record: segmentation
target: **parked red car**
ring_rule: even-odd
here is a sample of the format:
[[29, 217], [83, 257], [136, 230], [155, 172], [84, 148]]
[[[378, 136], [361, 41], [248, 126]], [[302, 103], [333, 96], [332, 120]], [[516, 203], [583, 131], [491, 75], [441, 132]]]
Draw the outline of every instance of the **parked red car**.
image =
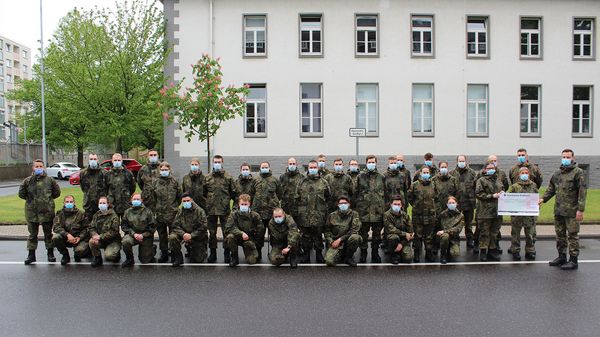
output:
[[[138, 173], [142, 166], [141, 164], [134, 159], [123, 159], [124, 164], [126, 169], [127, 169], [133, 173], [134, 177], [137, 177], [137, 173]], [[80, 172], [74, 172], [70, 177], [69, 181], [71, 185], [78, 185], [81, 183], [79, 178]], [[105, 160], [99, 165], [105, 170], [110, 170], [112, 167], [112, 160]]]

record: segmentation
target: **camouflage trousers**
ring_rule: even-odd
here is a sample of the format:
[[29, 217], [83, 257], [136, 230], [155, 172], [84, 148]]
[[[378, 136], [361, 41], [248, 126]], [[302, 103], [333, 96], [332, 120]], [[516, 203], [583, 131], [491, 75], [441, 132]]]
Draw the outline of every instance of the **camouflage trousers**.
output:
[[210, 249], [217, 249], [217, 229], [219, 224], [223, 230], [225, 226], [227, 219], [228, 215], [208, 215], [207, 220], [208, 227], [209, 231], [209, 238], [208, 243]]
[[262, 219], [263, 227], [261, 231], [256, 234], [255, 240], [257, 247], [258, 250], [261, 250], [264, 245], [265, 239], [265, 237], [270, 219]]
[[455, 257], [460, 256], [460, 237], [457, 235], [453, 236], [448, 233], [444, 233], [440, 236], [435, 235], [439, 244], [441, 252], [448, 252], [449, 256]]
[[159, 248], [161, 251], [165, 251], [169, 249], [169, 239], [170, 227], [172, 223], [173, 222], [162, 222], [164, 221], [158, 222], [157, 220], [156, 227], [159, 238]]
[[232, 253], [235, 254], [238, 252], [238, 246], [241, 246], [243, 250], [245, 259], [247, 264], [253, 264], [257, 263], [258, 257], [258, 251], [255, 243], [251, 237], [249, 240], [243, 240], [241, 235], [228, 234], [225, 241], [226, 247], [229, 248]]
[[555, 228], [557, 244], [556, 246], [559, 254], [565, 254], [568, 247], [569, 255], [576, 257], [579, 255], [579, 236], [580, 222], [573, 217], [566, 217], [558, 215], [555, 215]]
[[520, 250], [521, 238], [521, 229], [524, 229], [525, 238], [526, 242], [525, 247], [525, 252], [530, 253], [535, 251], [535, 243], [534, 239], [535, 229], [535, 222], [532, 224], [524, 224], [518, 219], [513, 219], [511, 223], [511, 242], [510, 253], [519, 253], [521, 249]]
[[285, 263], [289, 257], [290, 253], [296, 253], [298, 248], [296, 244], [290, 243], [290, 251], [285, 256], [281, 251], [288, 246], [287, 240], [286, 242], [280, 243], [272, 246], [268, 256], [269, 260], [272, 265], [279, 266]]
[[105, 249], [104, 250], [105, 259], [110, 262], [120, 262], [121, 241], [117, 240], [107, 241], [99, 240], [97, 245], [91, 242], [90, 240], [89, 245], [90, 249], [93, 256], [101, 256], [101, 249]]
[[80, 240], [78, 244], [74, 245], [68, 242], [67, 243], [67, 238], [59, 234], [54, 234], [52, 237], [52, 241], [54, 246], [60, 254], [64, 255], [68, 253], [68, 248], [74, 248], [74, 254], [78, 257], [84, 257], [90, 254], [89, 246], [88, 241], [84, 241]]
[[[412, 263], [414, 256], [413, 249], [409, 241], [404, 237], [402, 237], [396, 234], [391, 234], [387, 236], [388, 243], [389, 241], [390, 250], [393, 254], [400, 254], [401, 261], [404, 263]], [[402, 244], [402, 250], [398, 253], [394, 251], [398, 245], [398, 244]]]
[[478, 219], [479, 239], [479, 246], [480, 250], [494, 249], [498, 248], [497, 244], [499, 231], [502, 223], [502, 216], [490, 219]]
[[416, 254], [420, 254], [423, 244], [424, 244], [426, 250], [433, 250], [434, 247], [433, 230], [436, 224], [436, 217], [428, 215], [413, 215], [413, 227], [414, 231], [413, 248]]
[[41, 224], [44, 235], [44, 240], [46, 249], [53, 249], [54, 247], [52, 241], [52, 229], [53, 223], [51, 220], [50, 222], [38, 223], [33, 223], [27, 222], [27, 228], [29, 233], [27, 241], [27, 250], [36, 250], [38, 245], [38, 239], [39, 227]]
[[364, 250], [368, 248], [368, 235], [370, 229], [371, 231], [371, 247], [377, 249], [378, 249], [380, 244], [382, 240], [382, 236], [383, 222], [362, 222], [361, 227], [359, 231], [359, 235], [363, 238], [360, 244], [360, 248]]
[[323, 231], [323, 226], [317, 226], [303, 227], [303, 226], [299, 228], [301, 233], [300, 244], [302, 248], [305, 252], [309, 251], [312, 249], [323, 251], [324, 247], [322, 235]]
[[156, 247], [153, 243], [154, 237], [152, 236], [144, 238], [141, 242], [135, 240], [134, 236], [130, 234], [126, 234], [122, 241], [122, 246], [123, 250], [127, 257], [133, 257], [133, 246], [139, 245], [138, 258], [141, 263], [149, 263], [153, 261], [156, 253]]
[[340, 244], [337, 248], [332, 248], [330, 244], [325, 255], [325, 262], [327, 266], [334, 266], [338, 263], [344, 258], [351, 256], [353, 256], [356, 251], [361, 243], [362, 239], [360, 235], [356, 234], [352, 234], [346, 241]]
[[463, 210], [462, 213], [464, 217], [464, 225], [465, 223], [464, 230], [466, 239], [473, 239], [474, 237], [474, 233], [472, 229], [472, 225], [474, 217], [474, 210]]
[[[199, 237], [191, 239], [190, 248], [191, 246], [190, 257], [190, 262], [195, 263], [201, 263], [206, 259], [207, 255], [207, 249], [208, 237], [206, 235]], [[169, 245], [171, 252], [181, 252], [181, 247], [183, 240], [183, 234], [172, 233], [171, 232], [169, 236]]]

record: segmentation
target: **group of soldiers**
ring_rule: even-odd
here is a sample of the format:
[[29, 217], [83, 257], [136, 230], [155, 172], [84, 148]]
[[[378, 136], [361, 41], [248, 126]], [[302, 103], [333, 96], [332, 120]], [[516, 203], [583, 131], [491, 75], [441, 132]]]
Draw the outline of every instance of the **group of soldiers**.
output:
[[[34, 161], [32, 175], [24, 180], [19, 190], [19, 196], [26, 200], [25, 211], [29, 232], [27, 265], [35, 261], [39, 226], [42, 226], [49, 261], [55, 262], [54, 247], [62, 254], [61, 265], [70, 263], [69, 247], [74, 248], [74, 261], [91, 256], [93, 268], [103, 264], [102, 250], [107, 261], [121, 262], [121, 249], [126, 254], [122, 267], [134, 266], [133, 246], [139, 245], [138, 259], [142, 263], [170, 263], [179, 267], [185, 262], [181, 248], [185, 247], [190, 262], [216, 263], [217, 257], [217, 230], [220, 225], [223, 235], [224, 261], [233, 267], [239, 264], [238, 249], [242, 247], [247, 264], [260, 262], [267, 232], [270, 248], [268, 258], [272, 265], [309, 263], [314, 249], [316, 262], [334, 266], [340, 262], [356, 267], [355, 252], [360, 251], [360, 263], [367, 262], [369, 232], [371, 237], [371, 263], [381, 263], [380, 249], [395, 264], [439, 260], [442, 265], [460, 254], [460, 234], [464, 228], [467, 247], [483, 261], [500, 259], [500, 229], [503, 219], [498, 214], [498, 199], [504, 193], [537, 193], [543, 181], [539, 167], [530, 162], [526, 149], [518, 149], [516, 164], [507, 172], [500, 169], [496, 155], [490, 155], [481, 171], [471, 169], [465, 155], [458, 155], [453, 169], [445, 160], [435, 164], [432, 153], [425, 154], [423, 164], [412, 177], [401, 154], [387, 158], [387, 169], [382, 175], [377, 168], [377, 156], [368, 155], [363, 169], [354, 158], [346, 166], [342, 159], [335, 159], [331, 171], [323, 154], [308, 163], [306, 173], [302, 173], [295, 158], [288, 159], [286, 172], [275, 178], [268, 162], [261, 162], [258, 176], [252, 176], [250, 164], [242, 163], [237, 180], [223, 169], [223, 156], [214, 155], [210, 174], [202, 173], [198, 159], [191, 159], [189, 173], [183, 177], [182, 183], [173, 177], [171, 164], [159, 160], [158, 151], [149, 150], [147, 164], [143, 166], [136, 177], [123, 166], [123, 157], [117, 153], [112, 156], [112, 167], [108, 172], [99, 166], [97, 154], [90, 154], [88, 167], [81, 171], [80, 182], [84, 196], [83, 209], [78, 209], [73, 195], [64, 196], [62, 209], [55, 213], [54, 199], [60, 196], [59, 185], [45, 173], [44, 162]], [[578, 231], [585, 207], [586, 189], [583, 171], [578, 167], [572, 149], [562, 151], [560, 167], [552, 177], [540, 204], [556, 196], [554, 212], [558, 257], [549, 263], [564, 269], [576, 269], [579, 252]], [[525, 234], [525, 259], [535, 260], [536, 216], [515, 217], [511, 219], [512, 225], [510, 253], [515, 260], [521, 260], [521, 229]], [[157, 247], [154, 243], [154, 232], [158, 232], [160, 256], [156, 259]], [[406, 211], [412, 205], [412, 219]]]

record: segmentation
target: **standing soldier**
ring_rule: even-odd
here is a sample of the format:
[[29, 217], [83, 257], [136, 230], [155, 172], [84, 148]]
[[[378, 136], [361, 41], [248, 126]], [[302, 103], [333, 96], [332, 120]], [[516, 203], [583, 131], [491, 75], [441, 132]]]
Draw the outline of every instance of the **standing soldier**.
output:
[[[209, 243], [210, 253], [207, 262], [212, 263], [216, 262], [217, 235], [217, 226], [220, 225], [223, 231], [228, 216], [231, 212], [231, 201], [236, 202], [239, 194], [237, 186], [234, 180], [223, 168], [223, 157], [216, 154], [213, 158], [213, 171], [205, 177], [205, 189], [207, 205], [206, 209], [209, 232]], [[229, 249], [224, 244], [224, 257], [225, 263], [229, 263], [230, 259]]]
[[225, 242], [230, 251], [231, 255], [229, 266], [234, 267], [239, 264], [238, 250], [238, 246], [242, 246], [246, 262], [249, 264], [256, 264], [258, 257], [258, 253], [256, 244], [258, 233], [264, 232], [263, 225], [260, 215], [250, 209], [251, 201], [251, 197], [246, 194], [239, 195], [238, 209], [233, 212], [229, 217], [226, 224], [224, 233], [225, 237]]
[[379, 254], [379, 246], [381, 242], [381, 233], [383, 225], [383, 215], [385, 210], [384, 187], [384, 176], [377, 171], [377, 158], [373, 155], [368, 155], [366, 159], [367, 170], [361, 173], [357, 179], [356, 190], [357, 210], [360, 215], [361, 225], [360, 234], [362, 238], [361, 246], [360, 263], [366, 263], [368, 243], [368, 234], [370, 229], [372, 231], [371, 238], [371, 262], [380, 264], [381, 260]]
[[436, 213], [436, 209], [437, 205], [434, 185], [431, 180], [430, 168], [424, 165], [421, 169], [417, 180], [410, 187], [407, 198], [412, 206], [413, 225], [415, 234], [413, 242], [414, 256], [414, 262], [420, 262], [420, 258], [423, 244], [424, 242], [426, 254], [425, 256], [426, 262], [432, 262], [434, 258], [432, 253], [433, 247], [433, 231], [437, 222]]
[[44, 164], [42, 160], [37, 159], [33, 161], [32, 176], [25, 178], [19, 188], [18, 197], [25, 200], [25, 213], [29, 235], [27, 241], [28, 256], [24, 262], [27, 266], [36, 260], [35, 252], [37, 248], [39, 227], [41, 224], [44, 235], [44, 240], [49, 262], [55, 262], [52, 241], [52, 228], [55, 210], [54, 200], [60, 196], [60, 189], [57, 183], [52, 178], [47, 176]]
[[203, 209], [194, 202], [189, 193], [184, 193], [181, 198], [182, 206], [178, 211], [173, 223], [171, 231], [169, 235], [169, 244], [173, 258], [173, 266], [177, 267], [182, 265], [184, 262], [183, 254], [181, 252], [181, 246], [182, 242], [191, 247], [190, 258], [190, 262], [195, 263], [202, 263], [207, 256], [207, 245], [208, 241], [207, 226], [207, 219], [206, 214]]
[[62, 254], [61, 265], [67, 265], [70, 261], [70, 256], [68, 248], [74, 248], [74, 256], [75, 262], [80, 262], [82, 257], [88, 256], [90, 252], [88, 243], [89, 237], [89, 223], [85, 216], [84, 212], [76, 207], [74, 197], [70, 195], [65, 196], [62, 209], [56, 213], [54, 220], [52, 241], [57, 250]]
[[498, 216], [498, 199], [504, 190], [501, 180], [498, 176], [495, 163], [489, 160], [484, 168], [485, 176], [480, 177], [477, 181], [475, 193], [479, 204], [477, 210], [477, 216], [479, 235], [479, 240], [480, 260], [486, 262], [488, 259], [496, 261], [500, 260], [497, 249], [497, 240], [498, 232], [502, 223], [502, 216]]
[[[562, 150], [561, 168], [553, 174], [549, 186], [540, 202], [547, 202], [554, 196], [556, 196], [554, 211], [555, 219], [555, 227], [557, 242], [558, 257], [549, 263], [552, 266], [558, 266], [566, 270], [578, 268], [579, 243], [579, 234], [580, 223], [583, 219], [584, 215], [586, 199], [586, 187], [583, 169], [579, 168], [576, 162], [573, 150], [569, 149]], [[568, 263], [566, 259], [566, 253], [568, 247], [570, 257]]]
[[[520, 249], [520, 238], [521, 228], [524, 228], [525, 236], [526, 237], [525, 256], [527, 260], [534, 260], [536, 256], [534, 238], [535, 228], [537, 217], [535, 216], [511, 216], [511, 246], [510, 251], [516, 261], [521, 260]], [[538, 193], [538, 189], [535, 183], [531, 181], [528, 167], [524, 166], [519, 169], [519, 181], [510, 186], [507, 193]]]
[[351, 198], [353, 194], [354, 189], [353, 185], [352, 178], [344, 172], [343, 160], [341, 158], [337, 158], [334, 162], [334, 171], [325, 177], [329, 185], [331, 193], [330, 201], [328, 207], [328, 213], [336, 211], [338, 207], [337, 203], [337, 199], [341, 196], [345, 196]]
[[256, 241], [258, 252], [258, 261], [261, 261], [262, 257], [262, 250], [264, 243], [265, 233], [273, 214], [273, 210], [280, 207], [280, 196], [282, 195], [281, 186], [278, 179], [273, 176], [268, 162], [262, 162], [260, 165], [260, 174], [255, 181], [254, 187], [255, 193], [253, 199], [253, 208], [260, 216], [263, 223], [262, 232], [257, 233]]
[[252, 175], [250, 171], [250, 167], [248, 163], [243, 163], [240, 167], [240, 174], [236, 181], [238, 190], [240, 194], [247, 194], [254, 198], [255, 189], [254, 185], [256, 181]]
[[441, 212], [439, 216], [440, 219], [436, 234], [437, 239], [440, 245], [440, 264], [446, 264], [448, 260], [448, 257], [454, 258], [460, 256], [460, 233], [462, 229], [464, 221], [464, 217], [461, 213], [457, 206], [457, 199], [453, 196], [449, 196], [445, 198], [447, 202], [446, 209]]
[[457, 191], [456, 195], [460, 210], [464, 217], [466, 244], [468, 248], [474, 248], [474, 235], [471, 226], [474, 216], [476, 205], [475, 189], [477, 173], [467, 165], [467, 159], [465, 155], [457, 155], [457, 167], [450, 173], [457, 179]]
[[[456, 178], [449, 174], [448, 162], [444, 161], [439, 161], [439, 172], [434, 176], [432, 180], [434, 185], [434, 190], [436, 194], [437, 203], [436, 214], [438, 218], [437, 221], [438, 227], [442, 226], [441, 225], [440, 220], [440, 216], [441, 212], [447, 209], [447, 200], [449, 196], [456, 196], [458, 188]], [[434, 250], [434, 255], [438, 255], [436, 251], [439, 243], [440, 242], [436, 242], [436, 250]]]
[[161, 253], [158, 263], [163, 263], [167, 262], [169, 257], [169, 242], [168, 233], [174, 221], [177, 214], [182, 194], [180, 184], [171, 174], [171, 167], [168, 162], [164, 161], [159, 165], [160, 177], [150, 181], [142, 193], [142, 197], [146, 204], [154, 214], [156, 218], [156, 227], [159, 237], [159, 246]]
[[392, 250], [392, 264], [397, 264], [401, 262], [406, 263], [412, 263], [414, 255], [410, 242], [414, 239], [414, 231], [408, 214], [403, 208], [403, 202], [404, 198], [400, 195], [391, 196], [391, 203], [390, 208], [384, 215], [384, 225], [386, 228], [387, 240]]
[[297, 222], [299, 226], [301, 234], [301, 245], [303, 252], [302, 263], [310, 263], [310, 251], [314, 248], [316, 252], [316, 263], [324, 263], [323, 250], [323, 242], [322, 235], [327, 215], [328, 205], [328, 201], [331, 196], [329, 185], [325, 179], [319, 175], [318, 166], [317, 161], [311, 160], [308, 165], [308, 173], [298, 185], [295, 193], [298, 217]]
[[280, 184], [282, 193], [281, 196], [281, 205], [285, 213], [291, 215], [292, 217], [297, 218], [297, 208], [295, 194], [296, 188], [297, 186], [303, 178], [302, 174], [298, 171], [297, 162], [295, 158], [289, 158], [286, 172], [279, 177]]
[[182, 186], [182, 190], [184, 193], [188, 193], [195, 203], [199, 206], [205, 210], [206, 208], [205, 185], [205, 177], [200, 168], [200, 162], [198, 158], [193, 158], [190, 163], [190, 172], [183, 177]]
[[342, 261], [348, 265], [354, 267], [357, 265], [353, 257], [360, 245], [362, 239], [359, 234], [361, 223], [359, 214], [350, 208], [350, 199], [346, 196], [340, 196], [337, 201], [338, 209], [328, 215], [326, 223], [324, 236], [328, 244], [328, 249], [326, 253], [325, 260], [327, 266], [333, 266]]
[[282, 208], [275, 208], [273, 211], [273, 217], [268, 224], [269, 242], [271, 246], [271, 250], [269, 254], [269, 260], [272, 265], [279, 266], [289, 259], [290, 267], [293, 268], [297, 268], [297, 256], [300, 234], [297, 225], [292, 216], [286, 214]]
[[354, 185], [356, 185], [356, 183], [358, 176], [360, 173], [360, 169], [358, 161], [355, 159], [351, 159], [349, 162], [349, 168], [347, 172], [347, 173], [351, 178], [353, 182]]
[[537, 188], [540, 189], [543, 181], [543, 176], [539, 168], [536, 164], [530, 162], [528, 155], [527, 150], [523, 148], [517, 149], [517, 158], [518, 162], [510, 169], [509, 173], [510, 183], [515, 184], [520, 182], [520, 168], [524, 167], [528, 168], [529, 174], [529, 180], [536, 184]]
[[133, 246], [139, 245], [138, 258], [142, 264], [155, 262], [155, 251], [156, 246], [153, 245], [154, 235], [156, 228], [155, 217], [151, 210], [143, 205], [142, 197], [140, 193], [134, 193], [131, 199], [131, 207], [126, 210], [121, 221], [121, 228], [125, 235], [122, 241], [123, 250], [126, 258], [121, 267], [130, 267], [134, 265]]
[[318, 165], [319, 176], [324, 177], [327, 175], [331, 173], [331, 172], [326, 166], [326, 157], [324, 154], [320, 154], [317, 159]]
[[[412, 179], [410, 171], [407, 167], [405, 163], [405, 158], [403, 154], [399, 154], [397, 155], [396, 156], [396, 162], [398, 170], [403, 176], [403, 177], [405, 181], [404, 187], [405, 186], [404, 194], [406, 199], [406, 195], [412, 183]], [[408, 203], [404, 203], [403, 205], [408, 205]]]
[[96, 267], [103, 265], [103, 261], [100, 249], [104, 249], [105, 259], [110, 262], [120, 262], [121, 238], [119, 227], [120, 223], [118, 215], [114, 211], [109, 205], [107, 197], [103, 196], [99, 198], [98, 205], [99, 210], [92, 219], [90, 226], [90, 237], [89, 244], [93, 259], [91, 266]]
[[415, 172], [415, 174], [413, 178], [413, 181], [417, 181], [419, 178], [420, 173], [421, 175], [421, 169], [428, 166], [429, 170], [430, 176], [433, 177], [438, 173], [437, 170], [437, 166], [435, 165], [434, 158], [433, 154], [428, 152], [424, 156], [423, 166], [419, 170]]
[[159, 163], [158, 152], [151, 148], [148, 152], [148, 161], [139, 171], [137, 177], [137, 183], [142, 191], [145, 189], [146, 185], [149, 185], [151, 182], [153, 180], [159, 176]]
[[95, 153], [89, 154], [88, 167], [80, 172], [80, 187], [84, 195], [83, 206], [87, 220], [91, 221], [93, 216], [98, 210], [98, 201], [100, 197], [105, 195], [105, 183], [104, 181], [106, 172], [99, 166], [98, 157]]
[[402, 197], [404, 203], [406, 200], [406, 193], [411, 185], [406, 186], [406, 182], [405, 175], [401, 173], [398, 166], [398, 162], [395, 156], [388, 157], [388, 168], [384, 174], [385, 181], [384, 190], [386, 208], [391, 205], [392, 197], [398, 195]]
[[108, 196], [109, 204], [113, 206], [114, 211], [121, 217], [122, 217], [125, 211], [130, 205], [130, 197], [135, 192], [136, 186], [135, 180], [133, 174], [123, 166], [122, 154], [116, 153], [112, 155], [112, 169], [105, 174], [105, 190]]

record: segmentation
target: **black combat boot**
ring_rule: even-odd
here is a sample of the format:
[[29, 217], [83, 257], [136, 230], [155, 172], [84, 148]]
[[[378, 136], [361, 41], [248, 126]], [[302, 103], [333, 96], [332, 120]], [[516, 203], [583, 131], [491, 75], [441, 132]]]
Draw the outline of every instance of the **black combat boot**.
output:
[[216, 248], [211, 248], [210, 250], [210, 254], [207, 260], [208, 263], [215, 263], [217, 259], [217, 257]]
[[488, 254], [486, 249], [481, 249], [479, 254], [480, 260], [480, 261], [484, 262], [487, 262], [488, 258]]
[[536, 258], [536, 252], [526, 252], [525, 256], [526, 260], [535, 260]]
[[75, 253], [74, 254], [74, 261], [77, 262], [81, 262], [81, 256], [79, 254]]
[[167, 263], [169, 259], [169, 251], [167, 250], [161, 250], [161, 252], [160, 256], [158, 260], [158, 263]]
[[290, 251], [289, 254], [289, 258], [290, 268], [295, 269], [293, 268], [297, 268], [298, 264], [298, 259], [297, 255], [295, 251]]
[[571, 270], [578, 269], [578, 257], [576, 256], [570, 256], [570, 258], [568, 262], [562, 265], [561, 264], [561, 269], [564, 270]]
[[[231, 251], [227, 248], [224, 248], [224, 263], [230, 263], [231, 261], [231, 256], [233, 252], [229, 252]], [[237, 246], [236, 248], [236, 256], [237, 254]], [[239, 261], [238, 262], [239, 264]]]
[[60, 262], [61, 264], [62, 265], [67, 265], [70, 261], [70, 255], [68, 250], [67, 249], [63, 255], [62, 253], [62, 257]]
[[95, 256], [94, 255], [93, 260], [91, 264], [91, 267], [98, 267], [103, 265], [103, 262], [102, 255], [98, 255], [100, 256]]
[[262, 248], [264, 247], [260, 246], [262, 247], [257, 247], [257, 254], [258, 252], [257, 259], [257, 263], [260, 263], [262, 260]]
[[360, 258], [360, 263], [366, 263], [367, 255], [367, 249], [361, 249]]
[[399, 264], [401, 259], [400, 257], [400, 253], [396, 252], [392, 252], [391, 259], [391, 263], [395, 265]]
[[172, 252], [172, 260], [173, 258], [172, 266], [175, 267], [179, 267], [183, 265], [184, 264], [184, 260], [183, 255], [181, 251], [177, 252]]
[[48, 262], [56, 262], [56, 259], [54, 255], [54, 250], [52, 249], [48, 249], [47, 252], [47, 256]]
[[552, 266], [560, 267], [561, 266], [567, 262], [566, 258], [566, 254], [559, 254], [559, 256], [553, 260], [549, 262], [549, 265]]
[[447, 259], [447, 251], [441, 251], [440, 256], [440, 263], [443, 264], [447, 264], [448, 260]]
[[379, 255], [379, 245], [377, 244], [373, 245], [372, 243], [371, 254], [371, 262], [374, 263], [381, 263], [381, 259]]
[[349, 253], [345, 255], [345, 258], [344, 263], [352, 267], [356, 267], [357, 265], [357, 264], [353, 257], [353, 254]]
[[238, 265], [239, 264], [239, 260], [238, 253], [237, 251], [232, 251], [230, 255], [230, 260], [229, 265], [230, 267], [234, 267]]
[[133, 254], [130, 255], [126, 253], [126, 256], [125, 260], [121, 265], [122, 268], [130, 267], [134, 266], [134, 259]]
[[420, 261], [421, 249], [415, 249], [414, 252], [413, 262], [416, 263], [420, 263]]
[[34, 262], [36, 262], [36, 259], [35, 250], [29, 250], [28, 253], [28, 255], [25, 261], [24, 262], [25, 265], [28, 265]]
[[495, 261], [500, 261], [501, 257], [501, 256], [497, 249], [488, 249], [488, 255], [487, 253], [488, 260]]
[[188, 245], [186, 242], [185, 246], [186, 250], [185, 257], [188, 257], [188, 259], [191, 255], [191, 251], [192, 249], [189, 243]]
[[316, 263], [321, 264], [325, 263], [324, 256], [323, 258], [322, 250], [320, 249], [316, 249], [315, 251], [316, 259]]
[[514, 261], [519, 261], [521, 260], [521, 256], [519, 252], [513, 252], [512, 255]]

